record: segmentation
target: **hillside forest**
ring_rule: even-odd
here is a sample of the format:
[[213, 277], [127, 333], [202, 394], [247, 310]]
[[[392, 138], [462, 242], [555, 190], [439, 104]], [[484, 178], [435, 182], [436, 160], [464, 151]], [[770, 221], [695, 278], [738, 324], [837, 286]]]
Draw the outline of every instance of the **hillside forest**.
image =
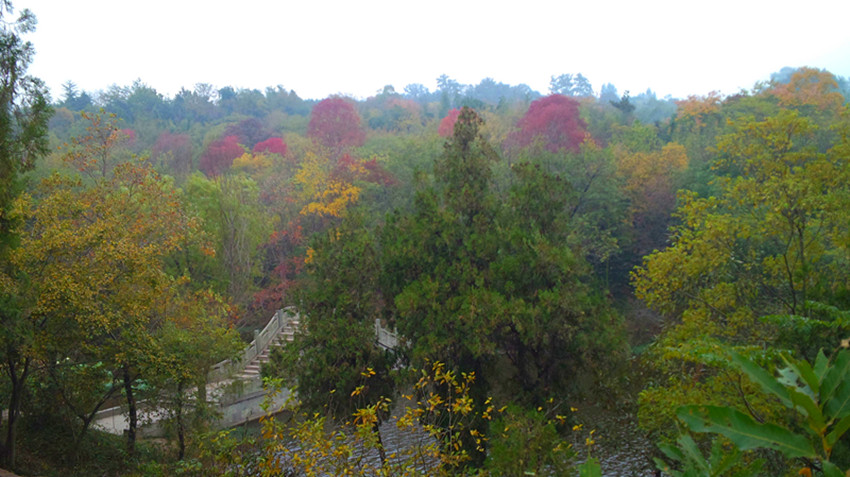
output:
[[[29, 11], [10, 21], [11, 9], [3, 3], [0, 100], [0, 385], [2, 467], [33, 475], [602, 475], [607, 450], [622, 444], [614, 428], [626, 423], [633, 437], [650, 443], [633, 475], [843, 475], [850, 465], [850, 281], [850, 81], [814, 67], [785, 68], [740, 93], [658, 98], [651, 90], [635, 95], [571, 72], [553, 77], [546, 93], [488, 78], [472, 85], [441, 75], [433, 92], [421, 84], [383, 88], [364, 100], [338, 96], [309, 101], [280, 85], [259, 90], [198, 84], [167, 98], [141, 80], [102, 91], [82, 91], [70, 80], [53, 99], [41, 81], [25, 74], [34, 52], [23, 36], [36, 25]], [[215, 408], [206, 395], [207, 376], [214, 363], [237, 356], [278, 309], [296, 309], [302, 320], [294, 341], [276, 350], [263, 370], [268, 390], [295, 389], [298, 397], [286, 414], [268, 414], [257, 432], [217, 429]], [[434, 446], [407, 459], [386, 455], [377, 427], [407, 402], [406, 424], [431, 434]], [[172, 428], [171, 438], [157, 443], [137, 437], [136, 411], [142, 401], [162, 407]], [[99, 410], [123, 405], [131, 417], [125, 436], [109, 436], [91, 425]], [[375, 321], [401, 337], [395, 350], [375, 346]], [[377, 450], [378, 462], [355, 459], [351, 445]]]

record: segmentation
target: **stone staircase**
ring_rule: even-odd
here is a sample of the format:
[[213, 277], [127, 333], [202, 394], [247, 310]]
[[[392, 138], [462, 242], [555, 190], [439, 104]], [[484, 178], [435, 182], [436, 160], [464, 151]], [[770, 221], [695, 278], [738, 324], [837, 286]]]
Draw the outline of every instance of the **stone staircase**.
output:
[[[208, 375], [207, 398], [218, 405], [222, 415], [218, 422], [218, 426], [225, 427], [234, 426], [257, 418], [265, 413], [263, 406], [265, 392], [260, 374], [262, 364], [268, 362], [271, 351], [292, 341], [300, 326], [298, 311], [291, 307], [277, 311], [264, 328], [255, 332], [253, 341], [244, 349], [239, 357], [222, 361], [212, 366]], [[99, 411], [92, 425], [108, 432], [120, 435], [128, 427], [126, 411], [120, 406]], [[392, 349], [399, 345], [400, 338], [393, 332], [385, 329], [377, 319], [374, 325], [376, 337], [375, 345], [388, 349]], [[148, 412], [148, 424], [140, 429], [141, 435], [156, 437], [163, 435], [164, 430], [158, 421], [164, 416], [157, 407], [143, 412]], [[275, 406], [281, 407], [289, 399], [290, 390], [283, 390], [275, 399]], [[186, 394], [194, 394], [195, 390], [188, 390]], [[391, 433], [387, 439], [395, 439]]]
[[255, 358], [245, 365], [244, 369], [235, 375], [236, 379], [249, 380], [260, 379], [261, 366], [270, 360], [270, 355], [273, 349], [283, 346], [285, 343], [293, 341], [295, 334], [298, 330], [300, 323], [297, 318], [291, 320], [286, 323], [268, 345]]

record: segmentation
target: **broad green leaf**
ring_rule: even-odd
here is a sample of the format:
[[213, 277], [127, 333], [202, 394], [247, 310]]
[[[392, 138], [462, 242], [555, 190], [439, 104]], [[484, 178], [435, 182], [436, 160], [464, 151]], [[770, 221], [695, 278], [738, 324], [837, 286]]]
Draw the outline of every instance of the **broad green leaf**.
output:
[[808, 424], [815, 434], [821, 435], [826, 426], [826, 422], [821, 410], [818, 405], [810, 395], [791, 389], [789, 395], [794, 405], [794, 408], [802, 412], [808, 419]]
[[826, 436], [827, 444], [832, 448], [838, 440], [850, 427], [850, 416], [847, 416], [842, 419], [836, 424], [831, 432]]
[[681, 444], [681, 436], [680, 439], [680, 446], [676, 446], [670, 443], [663, 443], [658, 445], [659, 448], [665, 456], [672, 460], [682, 462], [685, 460], [685, 456], [680, 448]]
[[735, 351], [731, 351], [732, 359], [751, 380], [758, 384], [766, 391], [776, 396], [787, 407], [793, 407], [788, 391], [778, 380], [766, 371]]
[[602, 477], [601, 466], [597, 458], [588, 458], [584, 463], [579, 466], [580, 477]]
[[850, 415], [850, 380], [846, 380], [840, 383], [830, 399], [826, 403], [824, 410], [827, 416], [829, 416], [834, 419], [841, 419], [849, 415]]
[[727, 471], [740, 462], [741, 454], [739, 450], [733, 448], [731, 451], [724, 451], [720, 438], [714, 438], [711, 449], [710, 460], [710, 474], [713, 476], [720, 476], [727, 475]]
[[801, 379], [799, 375], [796, 370], [789, 366], [777, 370], [778, 375], [776, 379], [779, 383], [787, 388], [796, 389], [801, 389], [801, 384], [800, 386]]
[[850, 370], [850, 353], [846, 350], [841, 350], [836, 355], [833, 365], [829, 367], [823, 380], [820, 391], [820, 400], [823, 404], [829, 400], [834, 392], [842, 382], [844, 382], [847, 375]]
[[664, 461], [658, 458], [652, 458], [655, 464], [657, 469], [663, 472], [663, 473], [671, 475], [673, 477], [679, 477], [683, 474], [673, 469]]
[[823, 380], [828, 369], [829, 360], [824, 354], [822, 349], [820, 349], [816, 358], [813, 370], [817, 378], [819, 383], [823, 383]]
[[807, 394], [809, 394], [811, 398], [816, 400], [819, 392], [820, 383], [810, 364], [804, 360], [786, 360], [786, 362], [791, 369], [793, 369], [800, 379], [805, 385], [803, 388]]
[[731, 440], [742, 450], [747, 450], [759, 448], [766, 448], [778, 450], [788, 457], [814, 457], [815, 453], [811, 444], [805, 437], [773, 424], [761, 424], [756, 422], [749, 416], [731, 408], [712, 406], [682, 406], [677, 411], [677, 416], [695, 432], [713, 432], [722, 434]]
[[823, 477], [845, 477], [845, 473], [840, 470], [834, 463], [827, 461], [822, 461], [823, 471]]
[[710, 469], [703, 456], [696, 444], [690, 436], [690, 435], [685, 434], [680, 436], [678, 440], [679, 445], [683, 452], [688, 456], [691, 463], [695, 465], [699, 471], [709, 474], [710, 473]]

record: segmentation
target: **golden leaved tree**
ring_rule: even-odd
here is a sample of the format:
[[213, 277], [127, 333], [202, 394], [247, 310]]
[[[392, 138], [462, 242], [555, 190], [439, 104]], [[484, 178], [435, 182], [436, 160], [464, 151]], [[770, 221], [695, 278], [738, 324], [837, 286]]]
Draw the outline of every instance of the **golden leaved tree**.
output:
[[[179, 315], [164, 313], [164, 302], [184, 280], [166, 273], [165, 259], [190, 241], [199, 239], [199, 221], [186, 213], [172, 184], [158, 175], [147, 161], [136, 159], [103, 167], [96, 154], [110, 146], [96, 140], [79, 142], [66, 157], [88, 180], [55, 175], [45, 180], [36, 195], [22, 195], [15, 207], [27, 226], [21, 231], [21, 246], [12, 253], [11, 260], [20, 273], [3, 281], [8, 292], [17, 295], [22, 305], [17, 315], [17, 343], [15, 352], [21, 366], [30, 366], [37, 362], [54, 378], [66, 377], [68, 368], [105, 370], [91, 379], [106, 379], [112, 384], [98, 397], [82, 400], [69, 395], [62, 396], [68, 406], [85, 401], [86, 405], [76, 407], [74, 412], [82, 421], [81, 438], [97, 411], [112, 394], [123, 388], [130, 414], [128, 450], [133, 453], [138, 423], [136, 389], [137, 380], [146, 373], [153, 373], [164, 355], [159, 336], [165, 325]], [[108, 129], [90, 137], [116, 140], [114, 123], [93, 121], [94, 127]], [[90, 387], [94, 394], [103, 389], [103, 381]], [[65, 390], [62, 382], [56, 387]]]
[[[850, 289], [846, 271], [850, 258], [846, 212], [850, 202], [850, 164], [847, 160], [847, 123], [839, 121], [827, 128], [793, 110], [785, 110], [762, 120], [746, 117], [731, 123], [731, 132], [718, 138], [715, 185], [721, 193], [713, 197], [699, 198], [694, 192], [680, 192], [676, 215], [681, 223], [674, 228], [671, 246], [648, 255], [633, 275], [637, 296], [654, 309], [674, 319], [656, 344], [653, 355], [668, 379], [664, 384], [645, 390], [641, 395], [643, 423], [652, 428], [664, 427], [677, 403], [738, 404], [742, 390], [738, 372], [731, 372], [722, 345], [776, 349], [783, 346], [809, 357], [819, 347], [835, 347], [836, 332], [826, 337], [803, 331], [795, 339], [781, 339], [794, 326], [790, 320], [815, 318], [819, 304], [842, 307]], [[826, 136], [835, 138], [827, 149], [821, 146]], [[815, 330], [810, 322], [806, 329]]]

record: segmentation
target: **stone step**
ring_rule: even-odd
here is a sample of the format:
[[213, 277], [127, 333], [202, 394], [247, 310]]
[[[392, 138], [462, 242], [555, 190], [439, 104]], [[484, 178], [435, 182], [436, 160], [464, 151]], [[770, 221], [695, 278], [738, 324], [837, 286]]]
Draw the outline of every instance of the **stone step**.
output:
[[262, 364], [270, 361], [270, 354], [273, 347], [278, 348], [283, 346], [287, 343], [293, 341], [295, 335], [298, 331], [301, 323], [297, 320], [293, 320], [285, 324], [271, 340], [268, 346], [259, 353], [251, 362], [246, 365], [240, 373], [236, 375], [237, 378], [250, 379], [259, 375]]

